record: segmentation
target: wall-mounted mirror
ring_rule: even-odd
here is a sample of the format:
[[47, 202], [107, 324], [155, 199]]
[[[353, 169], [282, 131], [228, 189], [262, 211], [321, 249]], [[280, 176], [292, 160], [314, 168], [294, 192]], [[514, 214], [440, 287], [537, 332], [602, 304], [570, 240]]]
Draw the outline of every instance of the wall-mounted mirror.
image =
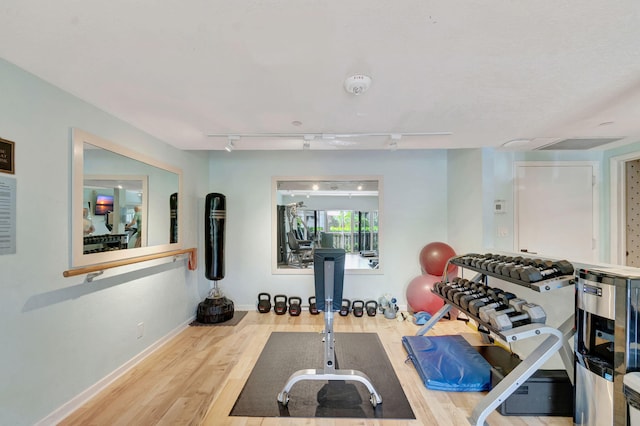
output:
[[182, 173], [180, 169], [159, 162], [109, 141], [74, 128], [73, 133], [73, 184], [71, 224], [72, 268], [157, 253], [180, 248], [180, 208], [179, 197]]
[[381, 222], [382, 178], [378, 176], [321, 176], [319, 177], [272, 177], [273, 214], [272, 237], [273, 254], [272, 259], [272, 272], [279, 274], [311, 274], [313, 267], [313, 253], [315, 248], [343, 248], [347, 255], [345, 265], [346, 273], [363, 273], [382, 274], [382, 241]]

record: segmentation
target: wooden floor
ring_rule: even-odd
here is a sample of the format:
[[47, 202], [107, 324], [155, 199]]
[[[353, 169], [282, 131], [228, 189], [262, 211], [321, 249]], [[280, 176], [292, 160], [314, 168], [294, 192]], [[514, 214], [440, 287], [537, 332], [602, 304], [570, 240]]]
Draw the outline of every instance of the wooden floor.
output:
[[[389, 320], [380, 315], [373, 317], [335, 316], [335, 332], [377, 332], [416, 416], [416, 421], [400, 420], [230, 417], [229, 413], [272, 331], [322, 332], [323, 315], [311, 316], [307, 311], [298, 317], [250, 312], [237, 326], [190, 327], [155, 352], [62, 422], [61, 425], [300, 425], [389, 425], [469, 425], [468, 417], [484, 393], [433, 391], [426, 389], [411, 363], [405, 363], [406, 355], [401, 343], [401, 336], [414, 335], [418, 327], [408, 321]], [[565, 417], [505, 417], [494, 411], [487, 419], [490, 426], [533, 425], [572, 425], [572, 419]], [[461, 334], [473, 344], [480, 344], [479, 336], [462, 322], [442, 320], [430, 331], [429, 335]]]

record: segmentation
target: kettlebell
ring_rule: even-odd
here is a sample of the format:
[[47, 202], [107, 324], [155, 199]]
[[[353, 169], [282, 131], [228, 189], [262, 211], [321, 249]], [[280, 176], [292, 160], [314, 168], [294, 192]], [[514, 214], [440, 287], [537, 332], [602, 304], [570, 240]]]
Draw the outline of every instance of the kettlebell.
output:
[[368, 316], [375, 316], [377, 312], [378, 308], [378, 303], [374, 300], [368, 300], [365, 305], [366, 311]]
[[287, 311], [287, 301], [288, 299], [286, 295], [282, 295], [280, 294], [274, 296], [274, 309], [276, 314], [278, 315], [282, 315], [286, 313]]
[[351, 301], [348, 299], [342, 299], [342, 304], [339, 313], [340, 316], [346, 316], [348, 315], [350, 311]]
[[311, 296], [308, 300], [309, 304], [309, 310], [310, 314], [315, 315], [319, 314], [319, 311], [317, 307], [316, 298], [315, 296]]
[[260, 313], [268, 313], [271, 309], [271, 297], [269, 293], [259, 293], [258, 298], [258, 304], [257, 308]]
[[360, 300], [354, 300], [352, 303], [351, 308], [353, 313], [355, 317], [362, 317], [364, 313], [364, 301]]

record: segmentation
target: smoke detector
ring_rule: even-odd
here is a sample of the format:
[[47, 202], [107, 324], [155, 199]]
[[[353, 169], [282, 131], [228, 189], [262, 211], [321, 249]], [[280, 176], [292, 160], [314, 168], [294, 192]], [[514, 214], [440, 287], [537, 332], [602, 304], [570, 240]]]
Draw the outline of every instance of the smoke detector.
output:
[[371, 84], [372, 79], [368, 76], [359, 74], [346, 78], [344, 85], [346, 91], [357, 96], [363, 93], [368, 90]]

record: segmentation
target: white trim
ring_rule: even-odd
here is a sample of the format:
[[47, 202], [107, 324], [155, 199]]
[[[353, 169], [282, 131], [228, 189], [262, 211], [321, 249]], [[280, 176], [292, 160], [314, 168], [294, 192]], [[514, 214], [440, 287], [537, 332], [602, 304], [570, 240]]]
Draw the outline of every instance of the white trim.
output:
[[513, 222], [513, 252], [519, 252], [519, 235], [517, 219], [518, 217], [518, 204], [517, 171], [519, 167], [559, 167], [588, 166], [592, 167], [593, 179], [592, 206], [593, 206], [592, 217], [592, 234], [594, 242], [592, 249], [592, 258], [587, 261], [594, 262], [600, 261], [601, 244], [600, 239], [600, 197], [601, 175], [599, 162], [595, 161], [515, 161], [513, 167]]
[[[182, 169], [173, 166], [156, 160], [152, 158], [76, 128], [72, 128], [72, 148], [73, 152], [72, 165], [72, 183], [71, 192], [72, 198], [71, 202], [72, 210], [70, 227], [71, 231], [70, 265], [74, 268], [151, 254], [155, 254], [182, 248], [183, 244], [183, 228], [184, 219], [182, 198], [183, 188]], [[85, 143], [119, 154], [177, 175], [178, 181], [178, 242], [122, 250], [118, 250], [88, 254], [83, 254], [82, 225], [82, 216], [83, 200], [82, 195], [84, 182], [84, 147]], [[150, 198], [147, 190], [146, 201]]]
[[624, 165], [626, 162], [640, 159], [640, 154], [634, 152], [623, 155], [609, 158], [610, 172], [610, 242], [610, 255], [609, 264], [626, 265], [626, 197], [625, 193], [626, 175], [626, 171]]
[[176, 336], [187, 328], [190, 323], [194, 321], [195, 316], [192, 317], [158, 340], [118, 368], [70, 400], [41, 420], [34, 425], [39, 426], [43, 426], [56, 425], [106, 388], [115, 381]]

